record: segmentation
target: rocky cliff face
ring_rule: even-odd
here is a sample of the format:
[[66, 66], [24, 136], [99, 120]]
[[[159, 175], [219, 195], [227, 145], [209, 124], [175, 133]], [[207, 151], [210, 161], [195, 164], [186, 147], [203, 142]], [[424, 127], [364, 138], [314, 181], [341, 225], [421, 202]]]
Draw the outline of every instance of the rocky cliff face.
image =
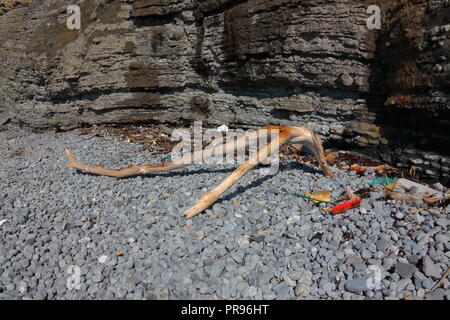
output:
[[423, 175], [439, 177], [449, 184], [450, 144], [450, 39], [450, 1], [426, 1], [418, 0], [410, 1], [403, 0], [388, 2], [385, 6], [384, 26], [377, 40], [377, 47], [373, 64], [372, 94], [383, 93], [378, 97], [368, 98], [369, 109], [373, 106], [382, 106], [376, 111], [377, 117], [375, 121], [380, 128], [380, 132], [388, 147], [384, 153], [387, 160], [398, 162], [405, 166], [409, 164], [416, 165]]
[[[448, 126], [449, 122], [449, 5], [448, 1], [380, 1], [384, 22], [380, 31], [367, 29], [367, 5], [378, 2], [302, 0], [143, 0], [129, 1], [83, 0], [17, 1], [9, 0], [0, 6], [0, 109], [6, 110], [14, 122], [20, 122], [35, 127], [57, 126], [70, 127], [85, 123], [158, 121], [179, 124], [200, 120], [213, 124], [252, 127], [268, 124], [308, 125], [322, 135], [328, 143], [380, 151], [388, 160], [407, 166], [415, 163], [424, 174], [449, 180]], [[70, 30], [65, 26], [68, 15], [66, 9], [69, 4], [78, 4], [81, 9], [81, 30]]]

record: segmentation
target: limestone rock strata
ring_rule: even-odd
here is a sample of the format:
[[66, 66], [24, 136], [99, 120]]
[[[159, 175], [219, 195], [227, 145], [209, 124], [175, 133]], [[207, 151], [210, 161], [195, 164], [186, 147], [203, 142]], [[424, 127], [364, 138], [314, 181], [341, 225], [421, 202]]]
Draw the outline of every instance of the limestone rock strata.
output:
[[[68, 128], [88, 123], [121, 123], [154, 121], [183, 125], [196, 120], [232, 126], [253, 127], [268, 124], [308, 125], [319, 133], [329, 144], [377, 151], [390, 161], [406, 166], [422, 160], [419, 166], [424, 174], [445, 180], [449, 178], [447, 159], [449, 112], [449, 1], [378, 1], [384, 17], [382, 30], [369, 30], [366, 25], [368, 5], [377, 1], [267, 0], [83, 0], [11, 1], [0, 4], [0, 124], [8, 117], [13, 122], [38, 127], [56, 126]], [[81, 9], [81, 30], [69, 30], [65, 24], [69, 16], [66, 7], [77, 3]], [[438, 158], [428, 161], [424, 156]]]

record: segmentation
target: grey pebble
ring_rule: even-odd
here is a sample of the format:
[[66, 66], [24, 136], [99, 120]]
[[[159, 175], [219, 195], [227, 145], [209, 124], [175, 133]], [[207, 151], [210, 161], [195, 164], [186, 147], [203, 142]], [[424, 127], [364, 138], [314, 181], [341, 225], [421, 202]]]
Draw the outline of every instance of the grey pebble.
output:
[[395, 268], [395, 272], [400, 275], [403, 279], [410, 279], [416, 270], [417, 269], [415, 265], [413, 264], [398, 262]]
[[368, 278], [366, 277], [362, 278], [358, 278], [350, 280], [345, 283], [345, 288], [347, 291], [354, 292], [361, 292], [369, 290], [368, 285]]
[[440, 277], [442, 272], [440, 267], [438, 266], [440, 265], [435, 264], [433, 260], [427, 254], [422, 261], [423, 266], [422, 269], [424, 274], [430, 277], [432, 277], [436, 278]]
[[299, 283], [295, 288], [295, 290], [294, 291], [296, 296], [301, 297], [307, 296], [309, 295], [311, 290], [309, 285], [303, 283]]
[[425, 278], [422, 282], [422, 284], [423, 288], [428, 289], [432, 289], [435, 283], [431, 278]]

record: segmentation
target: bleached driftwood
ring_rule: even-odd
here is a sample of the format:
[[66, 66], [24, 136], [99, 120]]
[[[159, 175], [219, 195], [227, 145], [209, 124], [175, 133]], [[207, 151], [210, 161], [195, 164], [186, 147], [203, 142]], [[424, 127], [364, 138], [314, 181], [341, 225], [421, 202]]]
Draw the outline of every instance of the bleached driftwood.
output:
[[333, 173], [331, 171], [324, 155], [321, 139], [309, 129], [305, 127], [281, 126], [268, 126], [252, 132], [234, 141], [206, 150], [200, 150], [182, 157], [173, 161], [159, 164], [145, 165], [133, 165], [126, 168], [114, 170], [101, 167], [91, 167], [83, 165], [77, 162], [71, 152], [66, 149], [65, 152], [69, 161], [68, 166], [88, 173], [111, 176], [119, 178], [154, 173], [171, 171], [185, 167], [193, 163], [204, 161], [220, 153], [224, 155], [244, 148], [250, 145], [265, 135], [271, 134], [275, 134], [274, 138], [251, 158], [244, 163], [216, 187], [208, 193], [201, 195], [199, 201], [192, 207], [185, 212], [185, 217], [190, 218], [201, 212], [210, 206], [228, 189], [250, 170], [260, 163], [265, 163], [270, 155], [278, 153], [280, 147], [287, 142], [298, 144], [307, 148], [312, 152], [326, 175], [333, 177]]

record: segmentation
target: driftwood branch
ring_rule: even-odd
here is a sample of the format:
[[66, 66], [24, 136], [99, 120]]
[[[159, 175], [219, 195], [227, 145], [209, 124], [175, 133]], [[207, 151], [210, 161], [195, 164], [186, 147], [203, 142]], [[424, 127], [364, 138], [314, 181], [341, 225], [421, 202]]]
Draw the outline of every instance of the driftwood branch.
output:
[[268, 134], [278, 134], [273, 139], [250, 159], [243, 164], [211, 191], [202, 195], [197, 203], [185, 212], [186, 218], [191, 218], [204, 210], [210, 206], [228, 189], [259, 163], [264, 163], [273, 154], [277, 153], [282, 145], [288, 142], [296, 143], [310, 150], [316, 158], [325, 174], [333, 178], [333, 175], [325, 158], [321, 140], [312, 131], [305, 127], [273, 126], [268, 126], [250, 133], [236, 140], [225, 144], [188, 154], [176, 160], [159, 164], [143, 165], [132, 165], [128, 167], [115, 170], [101, 167], [102, 166], [91, 167], [78, 163], [75, 159], [71, 151], [66, 149], [65, 152], [69, 162], [68, 167], [93, 174], [104, 175], [120, 178], [146, 174], [171, 171], [182, 168], [201, 161], [205, 161], [219, 154], [223, 155], [240, 150], [254, 143], [257, 139], [266, 138]]

